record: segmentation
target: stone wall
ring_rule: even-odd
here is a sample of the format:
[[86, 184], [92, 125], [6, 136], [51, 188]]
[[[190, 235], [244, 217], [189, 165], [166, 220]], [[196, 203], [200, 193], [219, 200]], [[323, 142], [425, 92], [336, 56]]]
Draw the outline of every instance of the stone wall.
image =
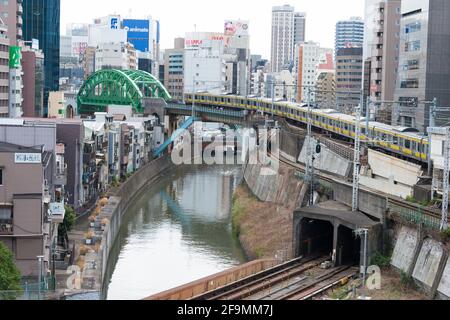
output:
[[401, 226], [398, 231], [393, 255], [391, 265], [413, 279], [417, 285], [430, 295], [430, 298], [436, 298], [450, 300], [450, 260], [448, 260], [448, 249], [441, 242], [426, 236], [418, 230], [405, 226]]

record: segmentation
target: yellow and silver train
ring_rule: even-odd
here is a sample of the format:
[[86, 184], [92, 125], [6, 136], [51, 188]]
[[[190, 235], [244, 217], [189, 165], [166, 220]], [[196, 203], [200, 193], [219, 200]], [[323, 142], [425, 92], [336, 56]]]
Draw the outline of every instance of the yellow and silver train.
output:
[[[396, 127], [377, 122], [369, 122], [370, 139], [374, 146], [387, 151], [410, 159], [414, 159], [423, 163], [428, 162], [429, 146], [429, 142], [427, 137], [421, 134], [416, 130], [410, 128]], [[306, 124], [308, 111], [307, 106], [285, 101], [275, 103], [272, 111], [272, 100], [266, 99], [228, 95], [216, 95], [205, 93], [197, 93], [195, 96], [195, 104], [200, 105], [222, 108], [233, 108], [246, 110], [263, 112], [267, 114], [273, 114]], [[355, 117], [340, 113], [335, 110], [313, 109], [312, 114], [313, 127], [351, 139], [355, 139]], [[361, 124], [362, 140], [368, 140], [365, 119], [363, 118]], [[191, 104], [193, 99], [193, 94], [185, 94], [185, 99], [186, 103]]]

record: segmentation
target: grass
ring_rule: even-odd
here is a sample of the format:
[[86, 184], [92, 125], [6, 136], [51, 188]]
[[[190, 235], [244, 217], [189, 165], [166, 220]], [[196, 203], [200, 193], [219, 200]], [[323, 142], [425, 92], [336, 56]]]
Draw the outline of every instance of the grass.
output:
[[245, 212], [244, 208], [240, 201], [236, 195], [233, 196], [232, 215], [232, 222], [233, 232], [234, 236], [239, 237], [241, 233], [241, 226], [240, 228], [242, 217], [244, 216]]
[[378, 252], [376, 252], [371, 259], [370, 263], [371, 265], [375, 265], [381, 268], [381, 269], [385, 269], [389, 267], [392, 259], [391, 256], [385, 256]]

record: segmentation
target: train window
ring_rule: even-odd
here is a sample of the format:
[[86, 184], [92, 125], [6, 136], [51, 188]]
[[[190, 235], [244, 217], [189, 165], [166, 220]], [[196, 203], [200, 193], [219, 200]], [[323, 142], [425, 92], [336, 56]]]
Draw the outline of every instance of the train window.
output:
[[411, 141], [405, 139], [405, 143], [404, 146], [406, 149], [410, 149], [411, 147]]
[[417, 143], [413, 141], [412, 144], [412, 150], [416, 151], [417, 149]]
[[399, 143], [398, 139], [399, 140], [397, 136], [393, 136], [393, 143], [394, 145], [398, 145], [398, 141]]

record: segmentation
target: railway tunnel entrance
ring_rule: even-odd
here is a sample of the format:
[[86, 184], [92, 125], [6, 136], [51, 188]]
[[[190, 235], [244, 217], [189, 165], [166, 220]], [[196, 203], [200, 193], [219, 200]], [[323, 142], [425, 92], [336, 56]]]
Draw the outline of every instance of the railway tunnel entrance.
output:
[[381, 238], [382, 226], [380, 222], [372, 220], [361, 212], [353, 212], [348, 208], [334, 201], [328, 201], [313, 207], [307, 207], [294, 211], [294, 239], [295, 257], [317, 255], [330, 255], [330, 258], [335, 266], [350, 265], [357, 265], [363, 262], [364, 256], [361, 251], [362, 246], [362, 242], [361, 238], [356, 236], [355, 231], [359, 229], [367, 229], [369, 234], [368, 253], [368, 259], [373, 252], [381, 251], [382, 243]]
[[310, 256], [318, 254], [329, 255], [331, 257], [333, 250], [333, 236], [334, 228], [331, 222], [314, 219], [303, 219], [299, 227], [301, 231], [299, 234], [299, 249], [298, 256]]

